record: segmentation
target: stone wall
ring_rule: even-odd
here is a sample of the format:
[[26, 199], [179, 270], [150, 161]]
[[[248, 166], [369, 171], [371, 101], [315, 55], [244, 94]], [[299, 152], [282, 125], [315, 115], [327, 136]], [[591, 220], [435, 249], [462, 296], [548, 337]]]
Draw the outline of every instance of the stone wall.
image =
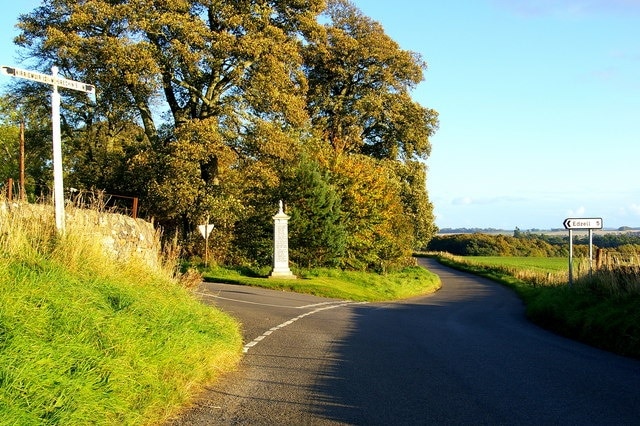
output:
[[159, 267], [161, 248], [159, 231], [155, 229], [153, 224], [138, 218], [136, 219], [121, 214], [101, 212], [84, 209], [66, 209], [66, 226], [68, 230], [81, 229], [91, 229], [95, 237], [100, 239], [102, 246], [108, 254], [117, 259], [127, 259], [134, 257], [143, 261], [153, 267]]
[[[92, 238], [99, 240], [106, 253], [115, 259], [122, 259], [127, 260], [134, 257], [154, 268], [159, 267], [161, 262], [161, 253], [160, 232], [154, 228], [153, 223], [120, 214], [96, 211], [96, 210], [67, 207], [65, 211], [66, 219], [65, 226], [68, 234], [72, 233], [87, 234]], [[0, 219], [5, 215], [12, 213], [25, 217], [37, 217], [47, 221], [54, 221], [54, 215], [53, 206], [49, 205], [7, 202], [0, 199]]]

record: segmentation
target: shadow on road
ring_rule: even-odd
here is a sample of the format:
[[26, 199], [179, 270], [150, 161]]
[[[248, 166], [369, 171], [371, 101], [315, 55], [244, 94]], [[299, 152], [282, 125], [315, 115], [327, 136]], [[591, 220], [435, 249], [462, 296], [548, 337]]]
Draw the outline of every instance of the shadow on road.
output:
[[434, 263], [427, 263], [428, 268], [441, 276], [444, 285], [441, 291], [429, 297], [410, 300], [402, 303], [353, 306], [353, 326], [348, 334], [334, 345], [332, 358], [318, 380], [313, 393], [318, 398], [314, 407], [317, 416], [331, 422], [347, 424], [635, 424], [640, 417], [640, 392], [637, 385], [640, 378], [640, 363], [576, 343], [542, 330], [526, 321], [522, 303], [510, 290], [487, 280], [451, 270]]

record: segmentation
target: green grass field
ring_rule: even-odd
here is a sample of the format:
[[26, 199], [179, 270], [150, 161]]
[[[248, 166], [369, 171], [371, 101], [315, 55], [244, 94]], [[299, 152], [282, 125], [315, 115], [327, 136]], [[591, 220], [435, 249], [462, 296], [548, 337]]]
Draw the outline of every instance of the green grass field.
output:
[[511, 257], [489, 256], [466, 256], [463, 258], [467, 261], [490, 266], [497, 266], [507, 268], [514, 268], [522, 270], [546, 273], [564, 272], [568, 271], [568, 259], [564, 257]]
[[[532, 286], [554, 286], [567, 284], [568, 278], [568, 259], [556, 257], [551, 258], [547, 257], [470, 256], [458, 256], [440, 252], [437, 256], [443, 263], [449, 263], [459, 267], [464, 265], [468, 269], [474, 272], [483, 274], [501, 276], [506, 279], [521, 281]], [[579, 274], [587, 271], [584, 266], [582, 261], [574, 261], [575, 273]]]
[[403, 299], [433, 292], [440, 287], [439, 277], [423, 268], [417, 267], [409, 267], [400, 271], [383, 274], [327, 269], [316, 269], [304, 271], [296, 271], [299, 279], [280, 279], [264, 278], [268, 275], [269, 269], [253, 270], [245, 268], [229, 268], [217, 267], [202, 271], [204, 278], [209, 281], [240, 284], [311, 294], [318, 296], [359, 301], [383, 301]]
[[241, 357], [242, 339], [238, 323], [229, 316], [202, 304], [173, 278], [171, 265], [165, 265], [166, 269], [152, 269], [133, 258], [129, 261], [114, 261], [97, 246], [90, 230], [81, 235], [70, 229], [65, 237], [57, 236], [51, 218], [0, 212], [0, 425], [129, 425], [158, 424], [181, 408], [205, 385], [213, 380], [222, 372], [234, 369]]

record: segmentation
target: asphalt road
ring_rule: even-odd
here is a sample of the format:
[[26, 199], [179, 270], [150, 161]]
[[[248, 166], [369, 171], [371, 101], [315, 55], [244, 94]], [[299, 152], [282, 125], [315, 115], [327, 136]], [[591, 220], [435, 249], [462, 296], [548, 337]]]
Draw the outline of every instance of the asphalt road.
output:
[[342, 424], [367, 425], [461, 424], [550, 425], [640, 425], [640, 362], [610, 354], [552, 334], [533, 325], [526, 320], [521, 302], [510, 290], [490, 281], [444, 267], [429, 259], [421, 259], [422, 264], [442, 277], [443, 289], [432, 295], [393, 303], [359, 304], [304, 295], [229, 285], [203, 284], [202, 298], [243, 321], [246, 353], [238, 371], [228, 375], [204, 393], [194, 406], [168, 425], [319, 425]]

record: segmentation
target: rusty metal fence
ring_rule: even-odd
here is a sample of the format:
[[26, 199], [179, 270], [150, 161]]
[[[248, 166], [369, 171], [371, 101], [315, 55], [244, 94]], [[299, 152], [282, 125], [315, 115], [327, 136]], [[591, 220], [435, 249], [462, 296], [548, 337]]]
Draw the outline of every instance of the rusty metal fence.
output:
[[[99, 191], [79, 190], [72, 188], [65, 191], [67, 201], [76, 207], [83, 208], [90, 208], [102, 211], [106, 211], [128, 215], [134, 218], [138, 218], [139, 208], [139, 198], [137, 197], [114, 194], [109, 194], [103, 191]], [[23, 201], [26, 199], [23, 193], [17, 188], [14, 180], [9, 178], [2, 189], [2, 193], [9, 202], [18, 201]]]

